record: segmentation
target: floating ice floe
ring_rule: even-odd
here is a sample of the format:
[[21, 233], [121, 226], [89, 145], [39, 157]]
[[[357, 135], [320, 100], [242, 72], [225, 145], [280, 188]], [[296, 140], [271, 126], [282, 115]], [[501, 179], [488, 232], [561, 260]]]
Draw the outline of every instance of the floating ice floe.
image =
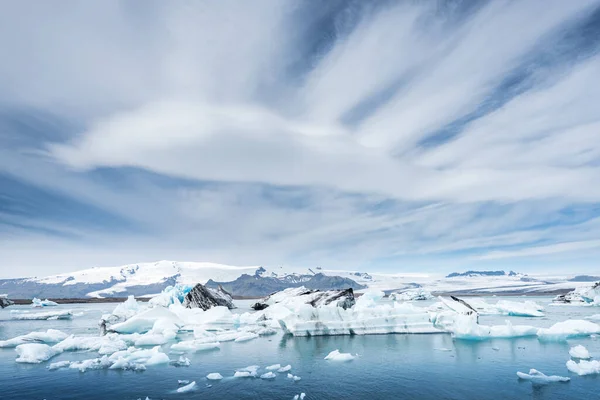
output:
[[61, 361], [53, 363], [52, 363], [46, 368], [51, 371], [63, 368], [67, 368], [70, 366], [71, 362], [69, 361]]
[[445, 326], [447, 330], [451, 332], [454, 338], [466, 340], [482, 340], [496, 338], [511, 338], [531, 336], [537, 336], [538, 328], [526, 325], [513, 325], [510, 321], [506, 321], [506, 325], [498, 325], [490, 326], [477, 324], [477, 319], [475, 315], [461, 315], [459, 314], [452, 317], [452, 323]]
[[261, 375], [260, 378], [263, 379], [269, 380], [270, 379], [275, 379], [277, 375], [274, 373], [270, 371], [266, 373]]
[[194, 391], [197, 389], [197, 385], [195, 381], [194, 381], [190, 383], [177, 389], [176, 392], [179, 393], [186, 393]]
[[172, 365], [176, 367], [189, 367], [191, 364], [191, 362], [189, 358], [182, 356], [180, 356], [178, 360], [172, 360], [170, 363], [170, 365]]
[[48, 360], [56, 355], [60, 353], [52, 347], [45, 344], [37, 343], [30, 343], [26, 344], [17, 345], [15, 349], [19, 357], [15, 361], [19, 363], [40, 363]]
[[190, 381], [188, 380], [178, 380], [178, 384], [181, 385], [186, 385], [190, 383]]
[[543, 340], [565, 340], [571, 338], [582, 336], [587, 336], [600, 333], [600, 325], [584, 320], [567, 320], [555, 324], [549, 328], [542, 328], [538, 330], [538, 337]]
[[403, 292], [399, 293], [393, 293], [389, 296], [391, 300], [398, 301], [416, 301], [429, 300], [435, 298], [431, 293], [427, 291], [422, 288], [415, 289], [407, 290]]
[[347, 353], [340, 353], [339, 349], [336, 349], [328, 354], [324, 359], [326, 360], [335, 361], [339, 361], [344, 362], [353, 360], [358, 356]]
[[51, 301], [47, 299], [43, 300], [41, 300], [37, 298], [33, 298], [32, 303], [32, 307], [41, 307], [54, 306], [58, 306], [58, 303]]
[[277, 369], [277, 372], [282, 373], [290, 371], [292, 368], [292, 366], [288, 364], [287, 366], [281, 367]]
[[63, 310], [61, 311], [52, 311], [37, 313], [17, 313], [11, 315], [11, 319], [16, 320], [63, 320], [70, 319], [74, 316], [70, 310]]
[[293, 397], [293, 400], [303, 400], [305, 397], [306, 396], [305, 393], [301, 393], [296, 395]]
[[219, 373], [209, 373], [206, 377], [206, 379], [211, 380], [219, 380], [223, 379], [223, 376]]
[[600, 374], [600, 361], [594, 360], [593, 361], [581, 360], [578, 363], [572, 360], [568, 360], [566, 364], [568, 370], [581, 376], [585, 375]]
[[301, 378], [290, 373], [288, 373], [287, 376], [287, 378], [292, 380], [295, 381], [300, 381], [301, 379]]
[[554, 376], [548, 376], [539, 371], [535, 369], [530, 369], [529, 373], [517, 372], [519, 379], [531, 381], [533, 385], [534, 384], [540, 385], [552, 383], [557, 382], [566, 382], [570, 381], [570, 377]]
[[259, 366], [256, 365], [250, 366], [240, 369], [236, 370], [234, 377], [239, 378], [255, 377], [259, 374], [258, 373]]
[[25, 335], [19, 336], [11, 339], [0, 341], [0, 348], [15, 347], [22, 344], [31, 343], [57, 343], [67, 338], [68, 335], [58, 330], [53, 329], [49, 329], [45, 332], [31, 332]]
[[85, 336], [81, 337], [72, 335], [66, 338], [62, 341], [54, 345], [54, 349], [60, 352], [71, 351], [96, 351], [102, 355], [112, 354], [118, 351], [127, 349], [129, 345], [135, 340], [135, 337], [128, 338], [126, 335], [108, 334], [109, 335], [99, 337], [97, 336]]
[[281, 365], [279, 364], [273, 364], [275, 365], [271, 365], [264, 368], [269, 371], [277, 370], [281, 368]]
[[590, 353], [589, 352], [585, 347], [581, 345], [577, 345], [577, 346], [572, 347], [569, 352], [569, 354], [572, 358], [583, 359], [590, 359], [591, 357]]
[[173, 344], [170, 348], [170, 352], [197, 352], [216, 349], [220, 348], [220, 342], [206, 342], [199, 340], [189, 340], [187, 341], [183, 341]]

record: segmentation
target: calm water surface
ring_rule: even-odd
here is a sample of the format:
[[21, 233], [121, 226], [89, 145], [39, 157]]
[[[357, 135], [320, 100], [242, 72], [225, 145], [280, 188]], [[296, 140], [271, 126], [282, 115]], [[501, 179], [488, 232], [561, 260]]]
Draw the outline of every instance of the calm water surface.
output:
[[[565, 366], [570, 346], [583, 343], [594, 356], [600, 358], [600, 340], [585, 338], [563, 342], [542, 342], [535, 338], [484, 341], [478, 342], [454, 340], [448, 334], [414, 335], [385, 335], [294, 338], [280, 334], [243, 343], [222, 342], [221, 349], [188, 355], [192, 363], [190, 367], [161, 366], [149, 368], [143, 372], [105, 370], [81, 372], [70, 369], [47, 371], [47, 362], [37, 365], [15, 363], [15, 349], [0, 349], [0, 400], [23, 399], [104, 399], [179, 399], [292, 399], [295, 394], [306, 392], [306, 399], [541, 399], [600, 399], [600, 376], [579, 377], [568, 372]], [[97, 322], [101, 314], [112, 311], [116, 304], [76, 304], [43, 309], [68, 309], [85, 313], [68, 321], [10, 321], [10, 310], [31, 309], [25, 306], [13, 306], [0, 311], [0, 340], [32, 332], [52, 328], [79, 335], [97, 335]], [[546, 327], [569, 318], [577, 319], [600, 312], [600, 308], [582, 307], [548, 307], [545, 318], [482, 317], [480, 322], [486, 324], [501, 324], [508, 318], [514, 323]], [[294, 383], [280, 374], [273, 382], [257, 379], [232, 379], [235, 369], [255, 364], [264, 367], [276, 363], [292, 365], [294, 374], [303, 379]], [[535, 387], [527, 382], [520, 382], [515, 375], [517, 371], [525, 371], [535, 368], [549, 375], [571, 376], [572, 382]], [[334, 363], [322, 359], [333, 349], [359, 354], [360, 358], [348, 363]], [[66, 352], [54, 358], [50, 362], [96, 358], [97, 352]], [[175, 394], [180, 379], [195, 380], [200, 387], [195, 393]], [[204, 377], [211, 372], [220, 372], [225, 378], [209, 387]], [[238, 302], [238, 312], [245, 312], [250, 302]], [[531, 298], [545, 305], [551, 301], [549, 297]], [[502, 298], [498, 297], [487, 301], [494, 302]], [[418, 302], [424, 306], [431, 302]], [[168, 353], [168, 344], [163, 349]]]

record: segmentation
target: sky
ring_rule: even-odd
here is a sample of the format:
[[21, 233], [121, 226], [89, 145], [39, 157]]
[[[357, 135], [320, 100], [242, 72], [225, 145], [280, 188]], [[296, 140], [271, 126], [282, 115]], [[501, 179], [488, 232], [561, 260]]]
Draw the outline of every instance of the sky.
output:
[[0, 277], [41, 276], [91, 267], [161, 260], [206, 261], [238, 265], [316, 266], [385, 272], [447, 272], [474, 269], [511, 269], [524, 272], [594, 272], [600, 268], [600, 0], [466, 1], [347, 1], [308, 2], [281, 0], [234, 1], [35, 1], [27, 2], [0, 1], [0, 222]]

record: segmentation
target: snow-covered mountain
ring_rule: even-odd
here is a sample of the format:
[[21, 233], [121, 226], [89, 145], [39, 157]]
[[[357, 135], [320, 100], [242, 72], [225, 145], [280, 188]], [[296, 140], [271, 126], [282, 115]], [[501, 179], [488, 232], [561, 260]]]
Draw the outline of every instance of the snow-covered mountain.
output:
[[167, 286], [176, 284], [193, 285], [199, 283], [213, 285], [222, 284], [239, 296], [258, 296], [288, 287], [304, 286], [322, 289], [335, 289], [346, 287], [357, 289], [378, 289], [388, 293], [415, 288], [422, 288], [434, 293], [475, 294], [525, 294], [562, 293], [590, 284], [585, 280], [580, 280], [571, 276], [554, 276], [526, 275], [510, 271], [469, 271], [461, 273], [453, 273], [447, 276], [422, 273], [367, 273], [363, 271], [333, 270], [316, 267], [307, 268], [248, 266], [235, 266], [204, 262], [158, 261], [160, 262], [132, 264], [116, 267], [97, 267], [54, 276], [0, 280], [0, 293], [7, 293], [10, 298], [30, 298], [35, 297], [56, 298], [111, 297], [123, 297], [127, 295], [146, 296], [158, 293]]

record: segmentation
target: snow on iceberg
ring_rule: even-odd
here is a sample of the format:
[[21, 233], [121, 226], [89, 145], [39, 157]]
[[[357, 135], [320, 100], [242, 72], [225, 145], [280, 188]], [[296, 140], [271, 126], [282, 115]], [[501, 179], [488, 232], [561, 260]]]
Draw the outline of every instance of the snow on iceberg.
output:
[[197, 385], [195, 381], [194, 381], [190, 383], [177, 389], [176, 392], [179, 393], [186, 393], [194, 391], [197, 389]]
[[568, 360], [566, 364], [568, 370], [581, 376], [585, 375], [600, 374], [600, 361], [595, 360], [591, 361], [582, 360], [578, 363], [572, 360]]
[[29, 343], [27, 344], [23, 344], [16, 346], [15, 350], [19, 356], [15, 361], [19, 363], [40, 363], [48, 360], [56, 355], [61, 353], [52, 347], [45, 344], [35, 343]]
[[34, 297], [31, 305], [33, 307], [38, 307], [38, 308], [50, 306], [58, 306], [58, 303], [48, 300], [49, 299], [41, 300], [39, 299]]
[[339, 349], [336, 349], [328, 354], [324, 359], [327, 360], [344, 362], [354, 360], [357, 356], [358, 355], [353, 355], [349, 353], [340, 353]]
[[571, 338], [582, 336], [587, 336], [600, 333], [600, 325], [584, 320], [567, 320], [555, 324], [549, 328], [540, 328], [537, 333], [539, 338], [543, 340], [565, 340]]
[[219, 380], [223, 379], [223, 376], [219, 373], [209, 373], [206, 377], [206, 379], [211, 380]]
[[52, 311], [37, 313], [20, 313], [11, 315], [11, 319], [16, 320], [63, 320], [72, 319], [73, 315], [70, 310], [64, 310], [62, 311]]
[[572, 358], [581, 359], [590, 359], [591, 357], [590, 353], [589, 352], [585, 347], [581, 345], [577, 345], [577, 346], [572, 347], [569, 352], [569, 354]]
[[535, 370], [536, 369], [531, 369], [528, 374], [521, 372], [516, 372], [519, 379], [531, 381], [533, 385], [534, 384], [541, 385], [556, 382], [566, 382], [570, 381], [570, 377], [554, 376], [548, 376], [539, 371]]
[[49, 329], [45, 332], [31, 332], [25, 335], [19, 336], [11, 339], [0, 341], [0, 348], [15, 347], [22, 344], [31, 343], [57, 343], [67, 338], [68, 335], [58, 330], [53, 329]]

